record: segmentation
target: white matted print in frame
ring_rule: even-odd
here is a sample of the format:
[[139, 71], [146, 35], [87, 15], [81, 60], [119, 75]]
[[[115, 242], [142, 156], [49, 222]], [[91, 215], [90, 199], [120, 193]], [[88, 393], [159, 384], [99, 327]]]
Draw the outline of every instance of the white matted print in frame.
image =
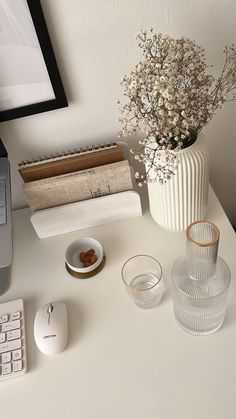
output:
[[0, 0], [0, 121], [8, 120], [65, 106], [67, 106], [67, 102], [56, 63], [39, 0]]

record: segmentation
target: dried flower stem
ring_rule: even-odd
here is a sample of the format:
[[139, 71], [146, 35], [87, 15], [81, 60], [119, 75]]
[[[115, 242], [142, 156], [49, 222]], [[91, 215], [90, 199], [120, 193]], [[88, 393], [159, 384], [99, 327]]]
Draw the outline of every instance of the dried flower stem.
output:
[[124, 125], [119, 135], [124, 136], [135, 134], [140, 130], [145, 134], [140, 149], [133, 153], [135, 159], [145, 164], [146, 168], [146, 176], [137, 174], [136, 177], [141, 183], [158, 180], [163, 183], [170, 179], [178, 166], [177, 151], [193, 143], [201, 130], [212, 118], [217, 110], [225, 103], [236, 99], [236, 50], [234, 46], [224, 47], [225, 61], [220, 77], [216, 79], [211, 75], [207, 74], [208, 67], [205, 61], [205, 51], [192, 40], [185, 38], [175, 39], [154, 33], [152, 28], [149, 33], [143, 30], [137, 35], [138, 45], [142, 50], [144, 58], [129, 75], [124, 77], [121, 83], [124, 89], [124, 96], [128, 99], [124, 105], [119, 102], [121, 114], [120, 121]]

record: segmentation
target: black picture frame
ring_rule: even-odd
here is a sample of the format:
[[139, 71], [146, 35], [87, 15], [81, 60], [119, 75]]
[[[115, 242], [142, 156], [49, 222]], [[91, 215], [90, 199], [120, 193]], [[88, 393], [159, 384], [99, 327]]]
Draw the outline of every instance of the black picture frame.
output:
[[[68, 105], [67, 99], [59, 72], [56, 60], [50, 39], [42, 9], [40, 2], [40, 0], [26, 0], [33, 24], [41, 50], [44, 61], [54, 94], [55, 98], [26, 105], [0, 111], [0, 122], [7, 121], [27, 116], [69, 106]], [[5, 62], [0, 62], [0, 68], [4, 63]]]

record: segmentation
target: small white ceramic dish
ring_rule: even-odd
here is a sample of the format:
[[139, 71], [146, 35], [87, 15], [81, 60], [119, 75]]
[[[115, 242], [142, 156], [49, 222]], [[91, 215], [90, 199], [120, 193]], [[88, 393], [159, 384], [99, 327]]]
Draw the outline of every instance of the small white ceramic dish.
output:
[[[93, 271], [100, 265], [103, 260], [104, 256], [103, 249], [100, 243], [96, 240], [92, 238], [81, 238], [72, 242], [66, 249], [65, 258], [67, 266], [74, 272], [82, 273], [83, 274], [88, 273]], [[95, 253], [97, 257], [97, 261], [89, 267], [83, 267], [83, 264], [80, 260], [79, 254], [82, 252], [86, 253], [89, 249], [94, 249]]]

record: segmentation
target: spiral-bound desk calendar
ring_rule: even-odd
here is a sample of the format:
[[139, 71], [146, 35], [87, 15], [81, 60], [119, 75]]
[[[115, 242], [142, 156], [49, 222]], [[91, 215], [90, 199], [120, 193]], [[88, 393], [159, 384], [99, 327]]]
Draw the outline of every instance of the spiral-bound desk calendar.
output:
[[133, 189], [133, 182], [132, 169], [126, 159], [122, 161], [113, 163], [61, 175], [24, 183], [23, 189], [29, 205], [32, 211], [36, 211], [50, 208], [75, 202], [93, 199], [98, 196], [109, 195]]
[[123, 150], [121, 145], [116, 143], [107, 144], [96, 146], [82, 147], [77, 149], [65, 151], [64, 152], [29, 160], [22, 161], [18, 166], [19, 172], [25, 182], [29, 182], [47, 178], [73, 172], [99, 166], [124, 160]]
[[[38, 159], [29, 160], [19, 163], [19, 171], [24, 181], [24, 190], [33, 211], [31, 221], [37, 234], [41, 238], [112, 222], [142, 215], [141, 201], [138, 192], [134, 190], [133, 176], [133, 169], [124, 157], [124, 147], [116, 143], [112, 143], [99, 146], [82, 148]], [[63, 184], [68, 186], [67, 193], [71, 202], [66, 203], [58, 197], [58, 192]], [[91, 186], [91, 180], [93, 176], [97, 176], [96, 182]], [[42, 194], [42, 200], [39, 195], [40, 190]], [[83, 188], [85, 195], [81, 195]], [[82, 185], [80, 179], [84, 179]], [[86, 184], [88, 195], [86, 195]], [[73, 183], [73, 188], [69, 188]]]

